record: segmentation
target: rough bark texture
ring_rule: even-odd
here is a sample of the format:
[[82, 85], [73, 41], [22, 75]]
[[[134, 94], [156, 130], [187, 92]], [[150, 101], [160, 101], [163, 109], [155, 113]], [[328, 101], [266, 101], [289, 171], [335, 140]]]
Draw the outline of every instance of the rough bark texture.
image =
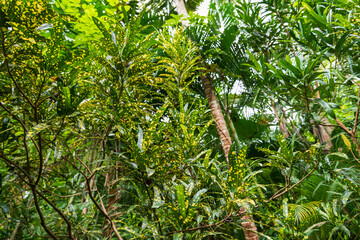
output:
[[[176, 8], [179, 15], [183, 15], [184, 17], [188, 17], [188, 12], [187, 12], [185, 4], [183, 0], [175, 0]], [[189, 23], [189, 21], [185, 20], [180, 21], [182, 22], [183, 26], [187, 26]]]
[[228, 155], [231, 145], [231, 139], [222, 110], [217, 98], [214, 87], [213, 86], [211, 81], [208, 76], [209, 75], [205, 75], [201, 77], [203, 88], [210, 107], [213, 119], [215, 120], [217, 131], [219, 135], [222, 145], [223, 150], [227, 161], [228, 163]]
[[[324, 147], [323, 151], [328, 153], [332, 147], [333, 145], [330, 140], [331, 140], [330, 135], [333, 129], [334, 128], [329, 127], [325, 127], [321, 125], [313, 125], [313, 129], [314, 135], [318, 137], [319, 141], [321, 144], [326, 143], [325, 147]], [[321, 118], [321, 124], [329, 125], [331, 124], [327, 118], [323, 118], [322, 120]], [[314, 123], [314, 121], [310, 119], [310, 123]]]
[[[231, 145], [231, 139], [222, 110], [215, 93], [215, 90], [210, 79], [208, 75], [201, 76], [201, 78], [204, 91], [211, 109], [212, 115], [215, 121], [217, 130], [221, 140], [222, 146], [227, 163], [228, 163], [228, 155]], [[185, 4], [183, 0], [175, 0], [176, 7], [178, 14], [187, 17], [188, 13], [186, 9]], [[184, 21], [181, 23], [185, 26], [188, 26], [188, 22]]]
[[[213, 119], [215, 120], [216, 126], [222, 145], [223, 150], [228, 164], [229, 164], [228, 158], [228, 154], [231, 146], [231, 139], [222, 110], [217, 98], [216, 93], [210, 78], [207, 73], [201, 77], [203, 88], [211, 110]], [[245, 228], [251, 231], [244, 231], [245, 239], [248, 240], [259, 240], [257, 232], [256, 234], [257, 229], [255, 224], [250, 221], [245, 221], [240, 224]], [[175, 0], [176, 7], [178, 14], [187, 18], [188, 14], [183, 0]], [[241, 219], [251, 219], [251, 217], [246, 213], [246, 209], [242, 208], [239, 210], [245, 214]], [[187, 26], [189, 22], [185, 21], [182, 21], [183, 26]]]
[[[115, 184], [112, 183], [114, 182], [110, 182], [110, 179], [118, 179], [115, 175], [114, 173], [110, 173], [106, 175], [104, 186], [108, 188], [108, 195], [111, 196], [107, 199], [106, 210], [111, 216], [111, 214], [118, 215], [113, 213], [119, 213], [119, 207], [115, 205], [117, 204], [121, 197], [118, 188], [114, 188]], [[107, 221], [104, 226], [102, 235], [108, 239], [111, 237], [113, 232], [111, 224]], [[120, 215], [119, 215], [117, 216], [122, 216]]]
[[[241, 224], [243, 228], [250, 230], [250, 231], [245, 230], [244, 233], [245, 239], [248, 240], [259, 240], [258, 234], [256, 233], [257, 229], [257, 228], [254, 222], [248, 221], [250, 222], [242, 222]], [[251, 219], [249, 215], [246, 215], [241, 218], [243, 219]], [[239, 211], [243, 211], [245, 212], [247, 211], [243, 208]]]
[[272, 106], [274, 113], [279, 123], [280, 129], [285, 138], [291, 137], [290, 136], [290, 134], [287, 128], [286, 124], [284, 120], [284, 118], [280, 118], [280, 117], [277, 110], [276, 106], [274, 102], [272, 102], [271, 106]]
[[176, 8], [179, 15], [184, 15], [182, 16], [187, 17], [188, 15], [188, 13], [186, 9], [185, 4], [183, 0], [175, 0]]

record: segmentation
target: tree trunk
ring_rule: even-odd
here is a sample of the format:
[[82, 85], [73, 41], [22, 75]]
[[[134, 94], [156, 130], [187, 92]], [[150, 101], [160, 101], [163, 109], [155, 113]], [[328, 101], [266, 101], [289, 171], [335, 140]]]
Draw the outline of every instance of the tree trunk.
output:
[[[246, 240], [259, 240], [258, 234], [255, 232], [257, 232], [257, 228], [254, 222], [248, 221], [250, 222], [245, 222], [247, 221], [243, 222], [242, 221], [241, 225], [244, 229], [248, 229], [248, 230], [244, 230], [244, 235]], [[244, 219], [252, 220], [251, 219], [251, 217], [249, 215], [245, 215], [241, 218]], [[246, 210], [243, 208], [241, 208], [240, 211], [242, 213], [246, 213]], [[249, 229], [251, 231], [248, 231]]]
[[[316, 123], [312, 120], [310, 120], [310, 124], [311, 123], [315, 125], [312, 126], [314, 135], [315, 135], [318, 137], [319, 141], [321, 144], [326, 143], [326, 144], [323, 150], [325, 153], [329, 153], [333, 145], [330, 140], [331, 140], [329, 133], [331, 134], [333, 128], [329, 127], [325, 127], [321, 125], [316, 125], [313, 123]], [[330, 125], [331, 124], [327, 118], [322, 118], [320, 124], [326, 124]]]
[[[227, 163], [229, 164], [228, 157], [229, 152], [231, 145], [231, 139], [222, 110], [217, 98], [216, 93], [209, 75], [205, 74], [205, 75], [201, 76], [202, 85], [211, 110], [212, 116], [215, 121], [217, 130], [222, 144], [222, 146]], [[241, 223], [241, 224], [244, 229], [247, 229], [251, 231], [244, 230], [245, 240], [259, 240], [257, 232], [256, 234], [257, 229], [255, 223], [251, 221], [245, 221]], [[175, 0], [176, 7], [178, 14], [187, 18], [188, 14], [183, 0]], [[239, 210], [245, 214], [241, 219], [252, 219], [246, 212], [246, 211], [243, 207]], [[186, 21], [182, 21], [183, 26], [187, 26], [189, 23]]]
[[279, 123], [280, 129], [285, 138], [291, 137], [290, 136], [290, 134], [287, 128], [286, 124], [284, 120], [284, 118], [280, 118], [280, 116], [279, 116], [275, 102], [272, 100], [271, 106], [272, 106], [274, 113]]
[[[184, 17], [188, 17], [188, 12], [187, 12], [185, 4], [183, 0], [175, 0], [176, 8], [177, 11], [179, 15], [183, 15]], [[187, 26], [189, 23], [188, 21], [184, 20], [182, 20], [182, 22], [183, 26]]]
[[[228, 155], [231, 145], [231, 139], [222, 110], [215, 93], [215, 90], [210, 79], [208, 75], [205, 75], [201, 77], [203, 88], [211, 110], [213, 119], [215, 120], [216, 126], [222, 145], [222, 147], [228, 164]], [[175, 0], [176, 8], [179, 15], [183, 15], [184, 17], [188, 17], [188, 13], [186, 9], [185, 4], [183, 0]], [[188, 26], [188, 22], [184, 21], [181, 23], [185, 26]]]
[[188, 13], [186, 9], [185, 4], [183, 0], [175, 0], [176, 8], [179, 15], [183, 15], [184, 17], [188, 17]]
[[217, 131], [219, 135], [222, 145], [222, 146], [227, 163], [229, 164], [228, 158], [228, 154], [231, 146], [231, 139], [222, 110], [217, 98], [214, 87], [213, 86], [211, 80], [208, 75], [205, 75], [201, 77], [203, 88], [210, 107], [213, 119], [215, 120]]

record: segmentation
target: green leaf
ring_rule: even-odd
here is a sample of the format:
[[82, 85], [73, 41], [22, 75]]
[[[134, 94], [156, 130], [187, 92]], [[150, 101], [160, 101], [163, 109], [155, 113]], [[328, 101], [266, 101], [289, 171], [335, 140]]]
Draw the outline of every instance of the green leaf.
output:
[[26, 139], [32, 138], [34, 136], [43, 130], [49, 127], [50, 126], [44, 123], [39, 123], [41, 124], [38, 124], [28, 131], [26, 135]]
[[335, 51], [338, 53], [340, 53], [342, 49], [344, 44], [346, 41], [346, 39], [350, 33], [350, 31], [347, 31], [347, 32], [343, 34], [337, 43], [335, 47]]
[[322, 221], [324, 222], [320, 222], [315, 224], [311, 226], [306, 230], [305, 231], [304, 233], [308, 234], [309, 233], [313, 230], [312, 229], [319, 227], [329, 222], [327, 221]]
[[116, 47], [117, 45], [117, 43], [115, 34], [111, 29], [112, 40], [115, 45]]
[[309, 84], [313, 81], [317, 79], [317, 77], [323, 74], [323, 72], [321, 71], [318, 71], [311, 73], [307, 75], [306, 76], [306, 82]]
[[336, 116], [332, 109], [329, 105], [328, 103], [327, 103], [323, 100], [319, 98], [317, 98], [313, 100], [318, 103], [322, 106], [326, 113], [328, 113], [332, 118], [336, 119]]
[[342, 195], [341, 200], [344, 205], [346, 205], [347, 201], [348, 202], [350, 195], [354, 192], [352, 191], [346, 190], [344, 194]]
[[155, 173], [155, 169], [153, 169], [146, 167], [147, 176], [149, 177], [153, 175]]
[[203, 135], [204, 135], [206, 131], [210, 126], [213, 123], [214, 119], [212, 119], [206, 123], [201, 129], [196, 137], [197, 138], [193, 141], [197, 143], [198, 143]]
[[285, 60], [280, 60], [279, 63], [287, 69], [291, 71], [298, 79], [302, 79], [303, 78], [303, 74], [302, 74], [301, 70], [294, 66], [292, 64]]
[[166, 102], [160, 109], [158, 109], [154, 116], [153, 115], [152, 120], [148, 129], [147, 128], [147, 133], [144, 138], [143, 147], [142, 146], [143, 151], [146, 151], [150, 145], [151, 141], [152, 143], [153, 135], [154, 135], [156, 131], [156, 127], [158, 124], [161, 118], [170, 104], [170, 102]]
[[195, 205], [199, 202], [201, 195], [207, 191], [207, 189], [202, 189], [198, 191], [194, 196], [190, 202], [190, 206], [192, 207], [197, 206]]
[[182, 240], [183, 238], [183, 233], [181, 232], [177, 233], [176, 232], [173, 236], [173, 240]]
[[316, 13], [315, 12], [307, 3], [303, 2], [302, 3], [303, 7], [306, 9], [312, 18], [314, 20], [318, 23], [324, 26], [328, 25], [327, 24], [326, 20], [324, 20], [322, 16]]
[[348, 159], [348, 156], [345, 154], [341, 152], [333, 152], [335, 153], [331, 153], [326, 156], [326, 157], [331, 156], [337, 156], [343, 158]]
[[350, 237], [351, 235], [351, 233], [349, 229], [343, 224], [341, 224], [340, 227], [347, 235], [348, 236]]
[[181, 215], [185, 218], [186, 216], [186, 212], [187, 206], [185, 204], [185, 197], [184, 186], [180, 184], [179, 183], [176, 187], [176, 194], [178, 203], [178, 207]]
[[241, 186], [245, 176], [245, 172], [246, 150], [246, 146], [242, 149], [240, 149], [238, 153], [232, 150], [229, 151], [229, 166], [230, 164], [229, 175], [227, 181], [230, 188], [235, 189], [236, 189]]
[[56, 161], [60, 159], [62, 155], [63, 151], [63, 145], [62, 147], [61, 143], [58, 143], [57, 147], [55, 148], [54, 155], [54, 161]]
[[285, 218], [288, 218], [289, 217], [288, 208], [288, 202], [287, 204], [288, 200], [286, 197], [283, 201], [283, 207], [282, 205], [283, 210], [283, 214]]
[[332, 203], [333, 211], [334, 215], [337, 217], [338, 216], [337, 205], [337, 199], [333, 200], [333, 205]]
[[154, 186], [154, 198], [152, 208], [157, 208], [161, 207], [164, 203], [164, 202], [161, 198], [160, 189], [159, 191], [158, 187]]
[[8, 214], [10, 211], [10, 205], [8, 203], [4, 202], [1, 201], [0, 203], [0, 207], [5, 214]]
[[102, 33], [104, 37], [105, 41], [105, 42], [108, 46], [109, 52], [114, 55], [117, 53], [116, 43], [115, 45], [112, 38], [110, 35], [111, 35], [106, 28], [102, 22], [95, 17], [92, 17], [93, 20], [95, 24]]
[[261, 66], [258, 62], [254, 56], [251, 52], [247, 50], [246, 52], [247, 52], [254, 65], [255, 71], [256, 69], [259, 73], [261, 70]]
[[121, 7], [122, 13], [124, 17], [124, 20], [125, 24], [128, 24], [129, 21], [127, 12], [130, 8], [130, 6], [126, 6], [122, 5]]
[[348, 139], [344, 134], [341, 134], [341, 136], [345, 144], [348, 148], [349, 149], [351, 150], [351, 143]]
[[138, 138], [137, 145], [141, 152], [143, 151], [143, 131], [139, 125], [138, 130]]
[[86, 130], [83, 120], [79, 119], [78, 121], [80, 132], [82, 132]]
[[63, 94], [65, 99], [65, 106], [66, 112], [70, 111], [71, 107], [71, 99], [70, 88], [68, 87], [63, 87], [62, 90], [63, 90]]

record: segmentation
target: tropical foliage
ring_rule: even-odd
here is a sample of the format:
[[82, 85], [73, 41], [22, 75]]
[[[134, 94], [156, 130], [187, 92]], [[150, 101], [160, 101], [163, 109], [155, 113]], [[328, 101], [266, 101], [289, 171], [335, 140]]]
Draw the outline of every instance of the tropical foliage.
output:
[[[0, 239], [9, 239], [321, 239], [360, 239], [360, 147], [358, 130], [360, 103], [360, 7], [355, 1], [329, 0], [266, 0], [254, 3], [243, 0], [225, 1], [211, 1], [207, 17], [199, 16], [195, 11], [202, 1], [173, 1], [55, 0], [0, 0]], [[183, 3], [190, 15], [180, 13], [179, 3]]]

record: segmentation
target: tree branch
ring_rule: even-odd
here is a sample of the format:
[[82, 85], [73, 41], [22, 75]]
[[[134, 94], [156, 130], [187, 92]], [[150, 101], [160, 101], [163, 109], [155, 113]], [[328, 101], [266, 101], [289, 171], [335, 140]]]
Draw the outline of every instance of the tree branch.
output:
[[284, 188], [280, 190], [280, 191], [284, 190], [283, 192], [279, 193], [278, 193], [279, 191], [272, 196], [270, 199], [270, 200], [274, 200], [274, 199], [279, 197], [281, 196], [292, 189], [296, 186], [300, 184], [302, 182], [310, 175], [313, 173], [319, 164], [319, 161], [318, 161], [312, 170], [307, 174], [299, 181], [293, 185], [289, 188], [287, 188], [288, 186], [285, 187], [285, 190], [284, 189]]

